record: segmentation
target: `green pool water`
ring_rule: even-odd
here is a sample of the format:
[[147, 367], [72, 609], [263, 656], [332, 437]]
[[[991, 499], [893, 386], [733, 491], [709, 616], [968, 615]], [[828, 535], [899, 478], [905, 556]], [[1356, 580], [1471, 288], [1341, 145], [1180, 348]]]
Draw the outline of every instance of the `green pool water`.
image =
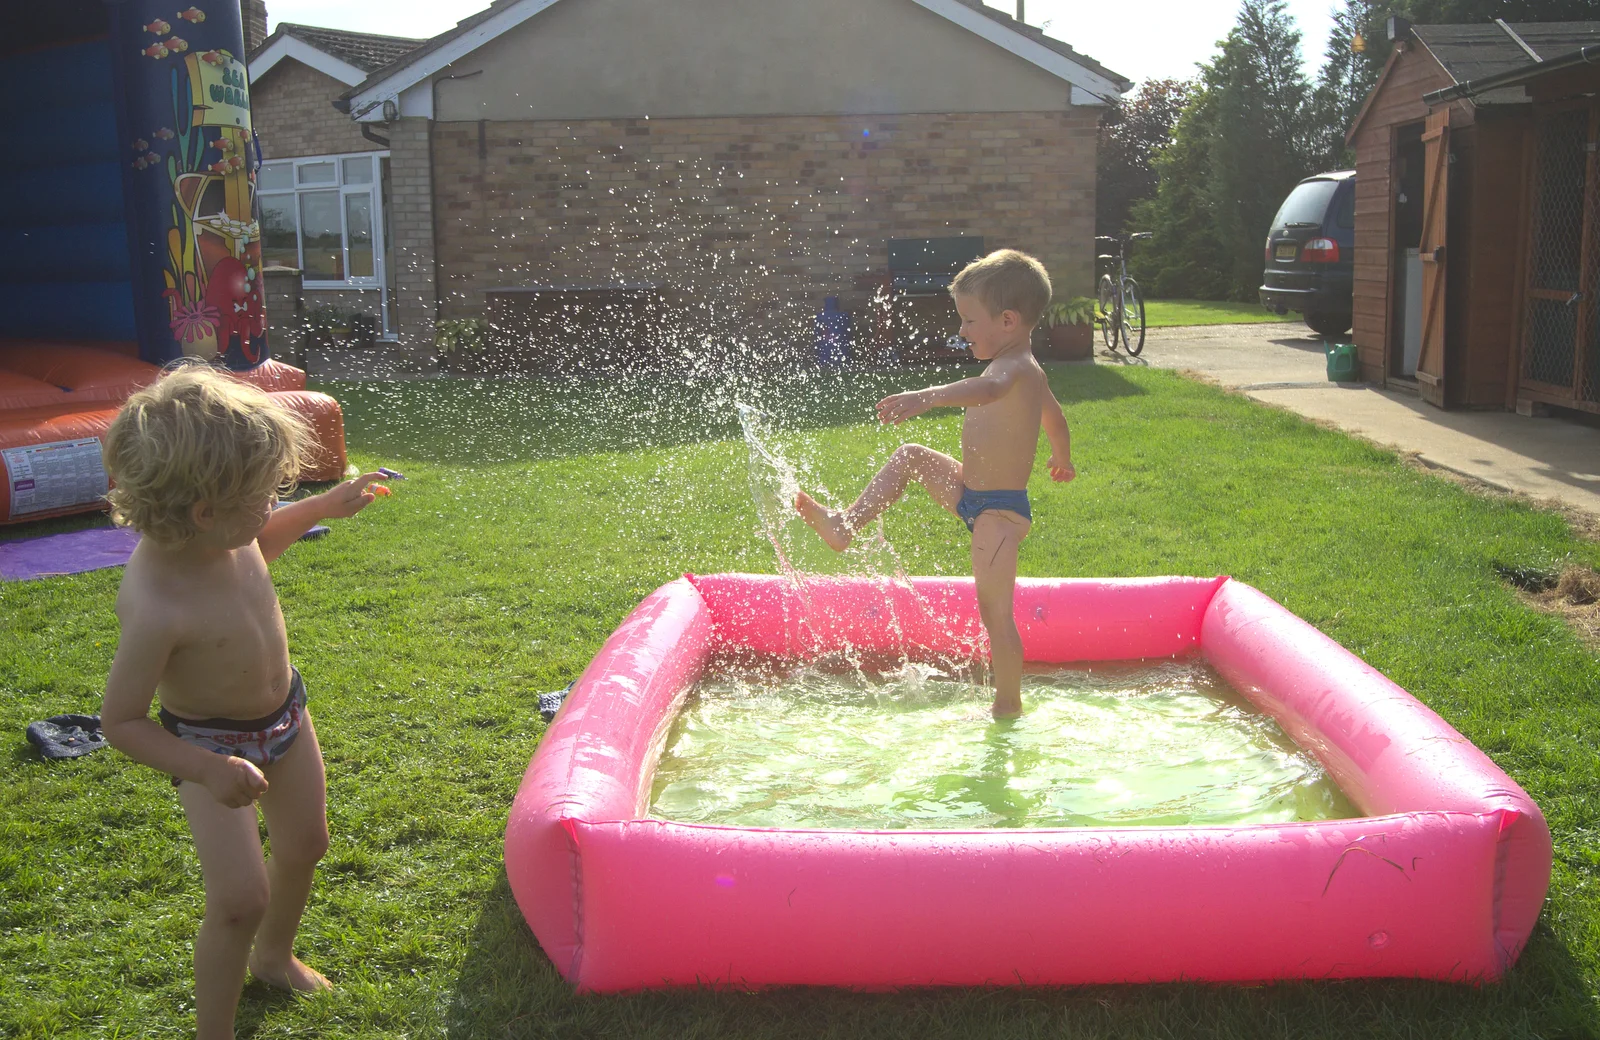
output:
[[730, 673], [703, 682], [692, 692], [671, 731], [653, 782], [652, 815], [662, 819], [732, 825], [855, 829], [1187, 825], [1284, 822], [1360, 815], [1311, 755], [1296, 747], [1272, 719], [1256, 710], [1203, 661], [1184, 660], [1149, 664], [1056, 668], [1024, 676], [1024, 716], [1001, 722], [990, 719], [988, 690], [917, 665], [877, 678], [808, 668], [780, 680]]

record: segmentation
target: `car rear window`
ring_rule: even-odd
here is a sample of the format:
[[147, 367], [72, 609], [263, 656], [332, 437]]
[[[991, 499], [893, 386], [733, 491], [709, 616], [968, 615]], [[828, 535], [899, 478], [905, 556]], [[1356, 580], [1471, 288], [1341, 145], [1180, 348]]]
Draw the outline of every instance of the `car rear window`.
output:
[[1284, 201], [1272, 223], [1273, 228], [1281, 228], [1293, 224], [1311, 225], [1319, 227], [1323, 224], [1328, 205], [1338, 188], [1338, 182], [1331, 180], [1311, 180], [1299, 184]]

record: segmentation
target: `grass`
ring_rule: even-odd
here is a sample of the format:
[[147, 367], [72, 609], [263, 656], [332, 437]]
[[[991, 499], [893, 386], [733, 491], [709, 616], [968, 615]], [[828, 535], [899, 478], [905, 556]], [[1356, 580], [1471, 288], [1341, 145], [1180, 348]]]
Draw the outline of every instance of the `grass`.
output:
[[[575, 677], [619, 620], [651, 589], [685, 571], [772, 570], [772, 549], [760, 538], [730, 401], [737, 395], [781, 416], [813, 482], [845, 495], [903, 438], [955, 450], [960, 419], [945, 411], [891, 432], [860, 421], [884, 390], [927, 382], [930, 373], [813, 377], [725, 388], [664, 380], [570, 388], [520, 381], [337, 385], [355, 461], [407, 471], [395, 494], [274, 565], [295, 659], [306, 675], [328, 766], [332, 840], [302, 930], [301, 954], [340, 985], [330, 997], [296, 1001], [251, 984], [240, 1011], [240, 1036], [517, 1038], [1172, 1037], [1578, 1038], [1595, 1036], [1600, 1018], [1600, 663], [1560, 620], [1522, 606], [1495, 568], [1600, 564], [1600, 546], [1574, 540], [1558, 516], [1480, 496], [1407, 468], [1393, 454], [1160, 370], [1065, 365], [1051, 374], [1073, 424], [1079, 480], [1061, 487], [1035, 476], [1035, 531], [1024, 545], [1020, 569], [1028, 575], [1232, 574], [1263, 589], [1426, 701], [1525, 786], [1548, 815], [1557, 850], [1549, 901], [1524, 956], [1502, 984], [1473, 987], [1411, 981], [873, 993], [791, 990], [760, 995], [684, 992], [603, 998], [574, 996], [539, 951], [508, 894], [499, 844], [508, 806], [542, 730], [534, 697]], [[201, 910], [198, 868], [170, 785], [114, 752], [45, 765], [20, 738], [26, 722], [63, 711], [94, 710], [115, 643], [116, 570], [0, 587], [0, 725], [11, 734], [0, 794], [0, 1037], [177, 1037], [192, 1029], [190, 948]], [[968, 554], [958, 526], [916, 493], [888, 518], [887, 531], [912, 573], [964, 573]], [[87, 522], [61, 521], [6, 533], [41, 533]]]
[[1248, 324], [1293, 321], [1299, 321], [1298, 315], [1277, 315], [1267, 311], [1258, 304], [1231, 301], [1187, 300], [1146, 300], [1146, 327], [1160, 327], [1228, 324]]

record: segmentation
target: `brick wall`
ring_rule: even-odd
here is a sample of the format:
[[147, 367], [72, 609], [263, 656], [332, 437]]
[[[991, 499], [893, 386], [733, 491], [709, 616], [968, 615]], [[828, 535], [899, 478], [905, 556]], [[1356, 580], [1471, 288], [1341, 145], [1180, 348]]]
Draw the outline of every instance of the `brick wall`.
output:
[[264, 0], [242, 0], [241, 9], [246, 54], [252, 54], [267, 37], [267, 11]]
[[440, 315], [457, 318], [484, 314], [485, 289], [536, 282], [658, 282], [682, 300], [710, 303], [720, 333], [809, 350], [810, 318], [829, 294], [860, 314], [868, 298], [857, 277], [885, 268], [888, 238], [983, 235], [986, 248], [1017, 247], [1040, 257], [1050, 269], [1060, 298], [1092, 292], [1097, 108], [1077, 107], [1062, 112], [844, 117], [794, 117], [483, 123], [457, 123], [437, 123], [433, 134]]
[[357, 123], [332, 107], [332, 101], [347, 89], [342, 83], [293, 59], [284, 59], [252, 86], [252, 122], [261, 142], [263, 157], [268, 160], [317, 155], [382, 150], [382, 146], [364, 138]]
[[434, 195], [430, 153], [431, 123], [427, 119], [405, 118], [388, 125], [384, 133], [391, 141], [388, 205], [395, 292], [391, 303], [402, 350], [415, 368], [433, 368], [433, 322], [439, 305], [435, 271]]

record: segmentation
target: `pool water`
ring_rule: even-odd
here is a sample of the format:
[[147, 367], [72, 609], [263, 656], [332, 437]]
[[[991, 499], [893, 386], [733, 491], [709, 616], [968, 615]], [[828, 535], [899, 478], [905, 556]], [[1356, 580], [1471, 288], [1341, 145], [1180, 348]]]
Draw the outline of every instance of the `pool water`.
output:
[[696, 686], [672, 727], [653, 782], [651, 816], [669, 820], [738, 826], [858, 829], [962, 829], [1012, 827], [1251, 824], [1359, 816], [1315, 760], [1200, 660], [1035, 669], [1023, 677], [1024, 716], [1016, 720], [992, 721], [987, 688], [914, 664], [883, 675], [809, 667], [775, 680], [769, 675], [723, 673]]

